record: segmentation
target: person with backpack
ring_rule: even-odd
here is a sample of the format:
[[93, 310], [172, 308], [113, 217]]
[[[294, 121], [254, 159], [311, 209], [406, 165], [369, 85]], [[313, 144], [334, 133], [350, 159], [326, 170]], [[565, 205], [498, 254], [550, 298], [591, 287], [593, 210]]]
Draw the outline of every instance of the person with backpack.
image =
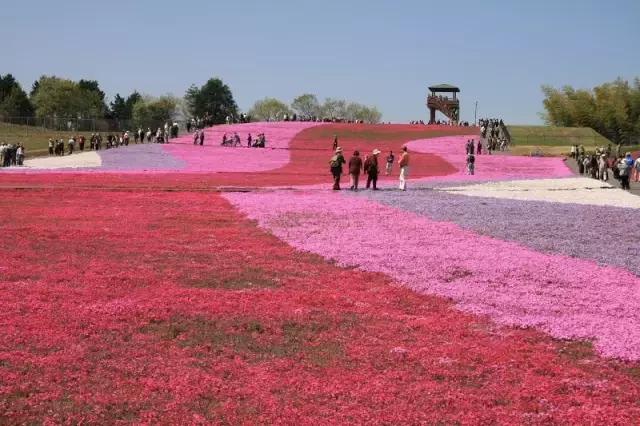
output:
[[617, 166], [621, 188], [621, 189], [626, 190], [630, 189], [629, 181], [630, 177], [631, 168], [628, 163], [624, 157], [620, 156]]
[[351, 184], [350, 189], [358, 191], [359, 177], [361, 171], [363, 163], [359, 153], [356, 149], [353, 154], [349, 161], [348, 165], [349, 169], [349, 173], [351, 177]]
[[341, 147], [337, 147], [334, 155], [329, 162], [330, 166], [330, 170], [334, 179], [333, 190], [341, 190], [340, 185], [340, 180], [342, 173], [342, 165], [346, 163], [346, 162], [342, 153], [343, 151]]
[[374, 149], [371, 156], [367, 158], [364, 167], [365, 172], [367, 175], [367, 180], [366, 187], [368, 190], [371, 186], [373, 190], [377, 190], [377, 180], [379, 172], [378, 160], [378, 156], [381, 152], [380, 150]]
[[467, 174], [470, 175], [474, 175], [475, 169], [475, 157], [473, 153], [469, 152], [467, 156], [466, 162], [467, 164]]

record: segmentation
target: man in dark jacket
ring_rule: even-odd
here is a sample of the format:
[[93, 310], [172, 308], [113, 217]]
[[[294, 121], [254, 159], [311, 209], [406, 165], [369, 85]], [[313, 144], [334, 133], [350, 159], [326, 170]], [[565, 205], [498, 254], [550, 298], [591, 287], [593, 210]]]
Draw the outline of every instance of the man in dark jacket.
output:
[[362, 160], [359, 154], [359, 151], [355, 150], [353, 154], [348, 163], [349, 171], [351, 178], [351, 185], [350, 190], [357, 190], [359, 182], [359, 177], [362, 167]]
[[342, 147], [337, 147], [335, 151], [335, 155], [331, 158], [330, 162], [330, 170], [333, 176], [334, 182], [333, 186], [333, 190], [340, 190], [340, 180], [342, 173], [342, 165], [346, 162], [342, 153]]
[[372, 190], [377, 190], [377, 180], [379, 172], [378, 159], [378, 155], [382, 152], [375, 148], [372, 153], [373, 155], [368, 158], [366, 163], [364, 167], [367, 174], [367, 179], [366, 188], [368, 189], [372, 186]]

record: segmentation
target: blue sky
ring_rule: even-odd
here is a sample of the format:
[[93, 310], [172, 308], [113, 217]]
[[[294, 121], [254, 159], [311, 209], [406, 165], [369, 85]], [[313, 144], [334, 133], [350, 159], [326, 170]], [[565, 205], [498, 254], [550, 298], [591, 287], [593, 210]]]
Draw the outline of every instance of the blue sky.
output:
[[240, 107], [247, 111], [255, 100], [269, 95], [289, 102], [298, 94], [310, 92], [323, 97], [338, 97], [375, 105], [384, 113], [384, 120], [396, 122], [428, 118], [424, 104], [427, 85], [447, 82], [461, 87], [462, 119], [473, 121], [474, 102], [478, 100], [480, 116], [501, 116], [511, 123], [538, 123], [542, 105], [541, 84], [589, 87], [620, 77], [631, 79], [640, 75], [640, 0], [598, 1], [439, 1], [414, 0], [398, 1], [228, 1], [184, 0], [176, 3], [145, 0], [78, 1], [2, 0], [0, 34], [1, 41], [0, 73], [12, 73], [27, 89], [42, 73], [74, 79], [97, 79], [110, 97], [135, 90], [154, 95], [169, 93], [181, 96], [191, 83], [202, 84], [213, 75], [222, 78], [231, 88]]

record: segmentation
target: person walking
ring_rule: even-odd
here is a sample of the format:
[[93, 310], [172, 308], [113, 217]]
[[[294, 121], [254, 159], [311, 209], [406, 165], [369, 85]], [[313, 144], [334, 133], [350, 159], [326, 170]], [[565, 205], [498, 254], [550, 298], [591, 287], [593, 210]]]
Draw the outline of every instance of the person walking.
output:
[[338, 139], [337, 135], [334, 135], [334, 139], [332, 147], [333, 152], [334, 151], [336, 151], [338, 147]]
[[601, 154], [601, 155], [598, 162], [598, 169], [599, 167], [598, 175], [600, 180], [604, 181], [608, 181], [607, 165], [606, 156], [605, 154]]
[[351, 177], [351, 184], [350, 189], [358, 191], [359, 177], [361, 171], [363, 163], [359, 153], [356, 149], [353, 154], [349, 161], [348, 165], [349, 169], [349, 173]]
[[342, 173], [342, 165], [346, 162], [342, 153], [343, 151], [341, 147], [337, 147], [334, 155], [329, 162], [330, 164], [330, 170], [333, 176], [334, 182], [333, 186], [333, 190], [340, 190], [340, 180]]
[[634, 182], [640, 182], [640, 154], [636, 159], [634, 163], [633, 170], [634, 178]]
[[18, 144], [16, 151], [17, 164], [18, 166], [22, 166], [24, 163], [25, 154], [25, 150], [22, 144]]
[[466, 162], [467, 164], [467, 174], [470, 175], [474, 175], [475, 171], [475, 158], [474, 154], [470, 152], [467, 156]]
[[205, 138], [205, 134], [204, 130], [202, 130], [200, 131], [199, 140], [199, 145], [202, 146], [203, 146]]
[[371, 186], [373, 190], [377, 190], [377, 180], [379, 172], [378, 155], [382, 152], [378, 149], [374, 149], [371, 156], [368, 158], [366, 163], [364, 167], [367, 174], [367, 180], [366, 187], [368, 190]]
[[626, 190], [630, 189], [629, 181], [631, 169], [627, 162], [625, 158], [620, 157], [617, 166], [621, 188], [621, 189]]
[[395, 158], [395, 157], [392, 151], [390, 151], [389, 154], [386, 159], [386, 168], [385, 173], [386, 175], [390, 175], [392, 172], [393, 165]]
[[409, 154], [406, 146], [404, 146], [398, 163], [400, 168], [399, 183], [399, 189], [405, 192], [406, 188], [406, 181], [408, 177], [409, 173]]

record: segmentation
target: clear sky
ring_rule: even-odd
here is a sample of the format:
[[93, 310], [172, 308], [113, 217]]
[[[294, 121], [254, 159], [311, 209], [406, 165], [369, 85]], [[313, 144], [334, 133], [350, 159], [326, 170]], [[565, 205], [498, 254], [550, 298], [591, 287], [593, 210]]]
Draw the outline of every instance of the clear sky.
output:
[[97, 79], [110, 98], [117, 93], [127, 95], [134, 90], [153, 95], [171, 93], [180, 97], [191, 83], [200, 85], [213, 75], [222, 78], [231, 88], [240, 107], [247, 111], [255, 100], [269, 95], [289, 102], [298, 94], [310, 92], [323, 97], [338, 97], [375, 105], [383, 112], [385, 121], [401, 122], [413, 119], [428, 119], [425, 104], [426, 87], [431, 84], [450, 83], [461, 87], [462, 119], [473, 121], [474, 103], [478, 100], [479, 116], [501, 116], [511, 123], [540, 123], [542, 84], [589, 87], [620, 77], [631, 79], [640, 75], [640, 0], [586, 1], [573, 0], [503, 1], [352, 0], [294, 1], [245, 1], [189, 0], [166, 2], [147, 0], [67, 0], [56, 2], [45, 0], [0, 0], [0, 73], [12, 73], [27, 89], [42, 74], [78, 79]]

